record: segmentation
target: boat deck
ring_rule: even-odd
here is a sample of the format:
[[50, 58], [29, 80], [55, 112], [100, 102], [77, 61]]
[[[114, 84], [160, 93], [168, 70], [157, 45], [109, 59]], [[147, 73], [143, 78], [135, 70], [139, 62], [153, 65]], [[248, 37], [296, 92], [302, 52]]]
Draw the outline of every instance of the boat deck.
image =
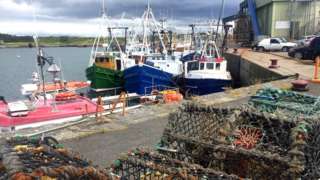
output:
[[0, 103], [0, 127], [6, 128], [7, 127], [25, 126], [28, 125], [32, 126], [36, 123], [45, 123], [52, 120], [62, 120], [66, 118], [72, 118], [81, 117], [81, 116], [95, 113], [97, 108], [96, 104], [87, 98], [80, 97], [75, 100], [68, 101], [64, 102], [58, 102], [55, 104], [53, 100], [49, 100], [45, 106], [43, 101], [40, 101], [36, 104], [34, 109], [29, 111], [27, 116], [17, 117], [12, 117], [8, 115], [7, 109], [7, 105], [3, 103]]

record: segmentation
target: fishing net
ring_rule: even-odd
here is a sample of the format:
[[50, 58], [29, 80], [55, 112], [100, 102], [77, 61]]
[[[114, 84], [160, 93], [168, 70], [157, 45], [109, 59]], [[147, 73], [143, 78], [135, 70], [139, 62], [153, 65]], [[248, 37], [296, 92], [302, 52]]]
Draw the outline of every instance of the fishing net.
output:
[[250, 104], [259, 110], [264, 112], [275, 113], [275, 112], [283, 114], [284, 116], [293, 117], [300, 116], [304, 117], [309, 116], [313, 116], [317, 115], [320, 111], [320, 97], [311, 96], [311, 95], [302, 94], [291, 91], [272, 88], [266, 88], [258, 91], [256, 95], [251, 98]]

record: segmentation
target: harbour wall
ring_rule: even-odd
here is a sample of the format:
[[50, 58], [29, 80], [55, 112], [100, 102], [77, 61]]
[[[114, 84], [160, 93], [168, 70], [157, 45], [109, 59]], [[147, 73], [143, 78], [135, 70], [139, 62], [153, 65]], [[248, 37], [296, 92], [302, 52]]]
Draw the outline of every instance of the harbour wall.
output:
[[239, 54], [229, 53], [225, 53], [224, 55], [228, 62], [227, 66], [228, 72], [229, 70], [233, 79], [233, 87], [237, 88], [238, 87], [244, 87], [252, 85], [259, 83], [262, 83], [280, 79], [284, 78], [282, 75], [272, 71], [265, 67], [260, 66], [244, 58]]

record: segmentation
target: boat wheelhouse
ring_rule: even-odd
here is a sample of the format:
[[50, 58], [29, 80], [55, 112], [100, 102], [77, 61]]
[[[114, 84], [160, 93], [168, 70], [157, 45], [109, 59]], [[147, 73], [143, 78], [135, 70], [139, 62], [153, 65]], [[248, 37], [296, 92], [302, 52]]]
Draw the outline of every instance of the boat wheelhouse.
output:
[[186, 93], [190, 94], [199, 95], [204, 95], [224, 91], [224, 88], [231, 85], [231, 77], [230, 73], [226, 70], [227, 68], [227, 61], [221, 58], [211, 59], [210, 58], [203, 61], [196, 60], [185, 62], [184, 66], [185, 70], [183, 80], [183, 88]]
[[96, 54], [93, 65], [86, 69], [86, 75], [88, 80], [91, 81], [91, 88], [95, 90], [102, 89], [108, 89], [121, 87], [123, 83], [122, 80], [123, 73], [121, 71], [123, 68], [123, 64], [120, 58], [116, 58], [104, 52], [101, 52]]

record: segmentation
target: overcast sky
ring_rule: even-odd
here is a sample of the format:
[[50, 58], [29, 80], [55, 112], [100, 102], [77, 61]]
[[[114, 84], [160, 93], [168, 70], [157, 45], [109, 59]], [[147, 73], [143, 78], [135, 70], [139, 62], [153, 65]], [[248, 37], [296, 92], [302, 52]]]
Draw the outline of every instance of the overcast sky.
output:
[[[97, 32], [97, 28], [102, 9], [102, 0], [0, 0], [0, 32], [21, 35], [31, 35], [35, 33], [42, 35], [65, 35], [88, 36], [94, 36]], [[205, 21], [218, 18], [222, 0], [150, 0], [153, 11], [157, 19], [161, 17], [168, 18], [169, 25], [173, 25], [181, 27], [194, 22]], [[130, 24], [137, 23], [143, 12], [148, 0], [105, 0], [107, 12], [111, 24]], [[242, 0], [226, 0], [224, 16], [235, 14], [238, 10], [239, 4]]]

